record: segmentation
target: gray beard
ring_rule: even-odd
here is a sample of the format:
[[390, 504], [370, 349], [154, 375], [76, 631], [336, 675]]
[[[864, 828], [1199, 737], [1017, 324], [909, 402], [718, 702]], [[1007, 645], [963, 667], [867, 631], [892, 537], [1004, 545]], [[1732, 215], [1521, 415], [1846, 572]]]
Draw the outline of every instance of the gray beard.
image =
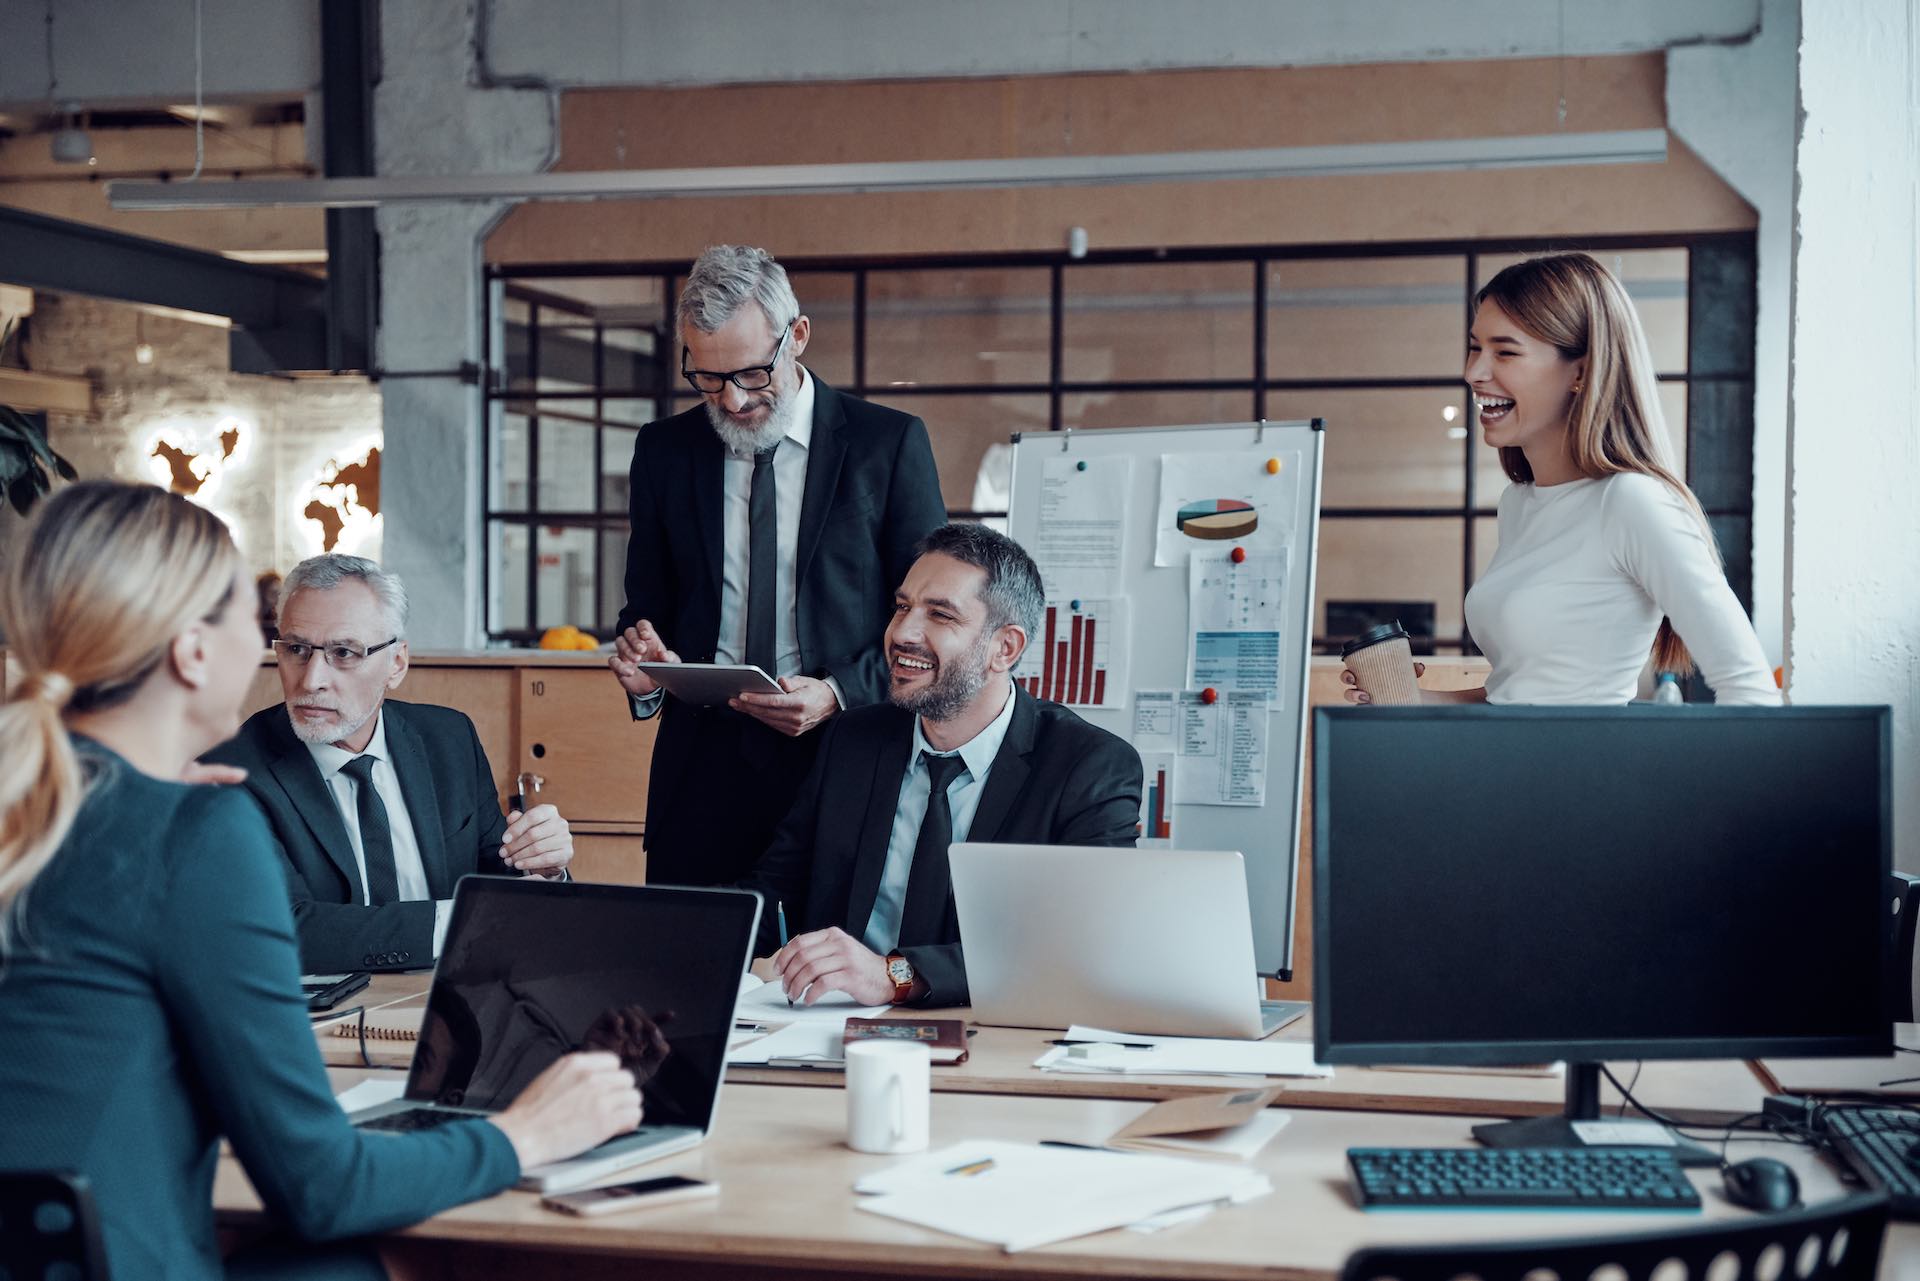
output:
[[924, 689], [915, 694], [901, 695], [890, 692], [889, 699], [894, 705], [934, 722], [949, 721], [961, 714], [979, 695], [989, 679], [989, 654], [993, 636], [984, 632], [979, 642], [957, 666], [942, 666], [934, 680]]
[[368, 724], [379, 711], [380, 703], [376, 704], [357, 720], [338, 729], [303, 724], [293, 718], [290, 707], [288, 711], [291, 727], [297, 739], [306, 744], [330, 744], [348, 739]]
[[773, 446], [786, 437], [794, 418], [795, 403], [792, 397], [783, 395], [773, 398], [768, 416], [759, 429], [746, 429], [736, 423], [710, 401], [702, 401], [711, 425], [728, 450], [736, 457], [749, 458]]

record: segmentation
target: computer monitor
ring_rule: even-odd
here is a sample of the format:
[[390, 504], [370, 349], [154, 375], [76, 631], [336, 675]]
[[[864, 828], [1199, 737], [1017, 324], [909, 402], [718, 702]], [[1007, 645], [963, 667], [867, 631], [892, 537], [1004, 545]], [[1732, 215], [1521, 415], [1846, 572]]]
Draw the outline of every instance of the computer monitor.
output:
[[1693, 706], [1320, 708], [1315, 717], [1313, 1013], [1316, 1054], [1322, 1063], [1483, 1065], [1566, 1060], [1566, 1115], [1475, 1131], [1500, 1146], [1578, 1146], [1569, 1122], [1598, 1116], [1599, 1062], [1617, 1060], [1892, 1054], [1884, 890], [1891, 866], [1890, 713], [1886, 707], [1734, 708]]

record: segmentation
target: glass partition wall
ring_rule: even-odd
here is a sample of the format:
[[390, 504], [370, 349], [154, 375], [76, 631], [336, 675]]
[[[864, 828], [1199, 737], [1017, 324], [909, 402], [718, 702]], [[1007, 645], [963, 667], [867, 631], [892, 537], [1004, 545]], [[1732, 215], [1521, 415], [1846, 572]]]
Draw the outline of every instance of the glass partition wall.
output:
[[[1317, 418], [1328, 421], [1315, 644], [1324, 653], [1377, 618], [1401, 617], [1429, 654], [1475, 653], [1461, 601], [1495, 551], [1495, 505], [1506, 482], [1494, 453], [1477, 443], [1474, 408], [1460, 378], [1472, 292], [1502, 266], [1530, 254], [1574, 246], [1597, 254], [1624, 279], [1647, 326], [1674, 448], [1713, 520], [1735, 589], [1749, 605], [1754, 248], [1752, 235], [1187, 250], [860, 260], [786, 262], [813, 333], [804, 363], [827, 384], [922, 416], [929, 429], [950, 515], [963, 520], [1005, 517], [1012, 432]], [[639, 426], [698, 403], [680, 378], [670, 315], [685, 263], [489, 267], [486, 460], [487, 624], [490, 639], [524, 645], [549, 627], [571, 622], [605, 640], [622, 602], [629, 463]]]

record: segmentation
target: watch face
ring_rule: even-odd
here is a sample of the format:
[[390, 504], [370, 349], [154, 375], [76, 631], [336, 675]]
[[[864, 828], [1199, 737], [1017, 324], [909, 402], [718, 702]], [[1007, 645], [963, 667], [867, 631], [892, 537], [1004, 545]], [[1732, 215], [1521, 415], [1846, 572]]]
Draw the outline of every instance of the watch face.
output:
[[893, 957], [887, 961], [887, 972], [891, 980], [897, 984], [911, 983], [913, 973], [910, 963], [903, 957]]

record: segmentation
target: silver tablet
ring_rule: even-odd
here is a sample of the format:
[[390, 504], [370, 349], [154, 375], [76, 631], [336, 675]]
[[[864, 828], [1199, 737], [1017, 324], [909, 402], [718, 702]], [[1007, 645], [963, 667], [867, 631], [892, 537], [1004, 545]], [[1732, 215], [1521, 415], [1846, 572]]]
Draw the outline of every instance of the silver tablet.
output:
[[636, 665], [639, 670], [661, 685], [675, 697], [695, 705], [721, 705], [742, 692], [784, 693], [780, 686], [758, 666], [749, 664], [720, 664], [641, 662]]

